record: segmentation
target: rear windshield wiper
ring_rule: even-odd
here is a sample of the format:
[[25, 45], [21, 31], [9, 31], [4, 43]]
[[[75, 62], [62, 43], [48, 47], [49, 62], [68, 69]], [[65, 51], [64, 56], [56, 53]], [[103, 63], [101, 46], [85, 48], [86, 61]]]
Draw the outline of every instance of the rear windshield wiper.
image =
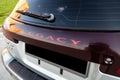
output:
[[55, 17], [52, 13], [48, 14], [49, 13], [37, 14], [29, 12], [25, 12], [21, 10], [17, 10], [16, 12], [21, 14], [24, 15], [35, 18], [49, 22], [54, 22], [55, 21]]

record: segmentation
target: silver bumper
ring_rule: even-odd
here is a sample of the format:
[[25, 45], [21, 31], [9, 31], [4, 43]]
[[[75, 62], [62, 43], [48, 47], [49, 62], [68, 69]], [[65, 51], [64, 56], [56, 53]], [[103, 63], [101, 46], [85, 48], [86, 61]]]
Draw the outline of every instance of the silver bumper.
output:
[[9, 53], [6, 47], [5, 49], [3, 49], [1, 56], [2, 57], [2, 61], [7, 71], [9, 72], [13, 79], [18, 80], [23, 80], [20, 76], [15, 73], [9, 66], [10, 62], [12, 62], [14, 59]]
[[13, 78], [13, 79], [18, 80], [55, 80], [51, 78], [48, 79], [47, 75], [46, 77], [44, 76], [39, 75], [35, 73], [20, 63], [10, 55], [8, 50], [5, 48], [2, 52], [2, 60], [4, 65], [7, 70], [11, 75]]
[[[6, 47], [2, 52], [1, 56], [2, 54], [2, 60], [4, 64], [4, 65], [7, 70], [11, 75], [13, 78], [13, 79], [18, 80], [70, 80], [68, 79], [59, 79], [61, 78], [53, 79], [45, 79], [43, 76], [41, 79], [41, 76], [31, 71], [31, 70], [27, 68], [16, 60], [14, 59], [16, 58], [12, 57], [7, 49]], [[85, 79], [81, 78], [75, 80], [120, 80], [120, 78], [118, 77], [112, 76], [105, 74], [102, 73], [97, 70], [94, 69], [98, 69], [98, 66], [95, 66], [95, 64], [92, 64], [90, 70], [88, 78], [83, 78]], [[34, 73], [34, 77], [32, 74], [33, 77], [31, 79], [31, 74], [30, 73], [32, 72], [33, 75]], [[31, 72], [27, 74], [26, 73], [26, 68], [28, 73], [29, 72]], [[35, 64], [34, 66], [33, 64], [34, 68], [36, 68]], [[21, 69], [20, 71], [20, 66], [21, 67], [24, 67], [22, 68]], [[74, 76], [73, 78], [75, 78]], [[34, 79], [35, 78], [37, 79]]]

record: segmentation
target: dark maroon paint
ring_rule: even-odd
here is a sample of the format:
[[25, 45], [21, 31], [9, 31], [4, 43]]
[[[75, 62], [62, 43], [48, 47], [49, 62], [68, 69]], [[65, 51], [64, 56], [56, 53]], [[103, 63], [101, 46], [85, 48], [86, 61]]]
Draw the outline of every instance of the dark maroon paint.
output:
[[[100, 69], [103, 72], [108, 74], [115, 75], [120, 77], [120, 42], [120, 32], [95, 32], [89, 31], [91, 32], [83, 31], [79, 31], [65, 30], [49, 29], [36, 27], [24, 24], [20, 24], [15, 26], [17, 28], [22, 29], [22, 31], [21, 32], [17, 34], [13, 32], [11, 32], [3, 27], [3, 32], [6, 37], [14, 42], [18, 43], [16, 42], [19, 40], [20, 40], [33, 45], [44, 48], [64, 54], [75, 57], [79, 59], [86, 60], [84, 61], [89, 61], [101, 64]], [[107, 58], [111, 58], [112, 60], [112, 64], [105, 64], [105, 59]]]

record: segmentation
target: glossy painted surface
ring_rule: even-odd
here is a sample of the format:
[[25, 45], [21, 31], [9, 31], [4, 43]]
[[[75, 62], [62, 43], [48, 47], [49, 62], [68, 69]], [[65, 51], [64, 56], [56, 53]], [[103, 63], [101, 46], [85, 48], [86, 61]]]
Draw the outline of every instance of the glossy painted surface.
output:
[[[120, 33], [118, 32], [91, 32], [75, 31], [63, 30], [49, 29], [41, 28], [29, 25], [23, 24], [16, 24], [18, 25], [14, 25], [13, 31], [10, 30], [8, 30], [8, 32], [10, 31], [10, 35], [11, 35], [13, 39], [20, 40], [30, 44], [32, 44], [45, 48], [52, 50], [54, 50], [61, 53], [68, 55], [73, 56], [77, 58], [101, 64], [100, 70], [103, 72], [114, 75], [120, 76], [119, 73], [120, 63], [119, 65], [120, 57], [119, 59], [120, 53], [120, 42], [119, 44], [120, 38]], [[110, 58], [112, 64], [107, 64], [106, 61], [107, 58]], [[6, 32], [3, 33], [6, 34]]]
[[60, 44], [66, 46], [70, 45], [69, 47], [80, 49], [84, 49], [90, 45], [91, 44], [97, 43], [101, 43], [104, 44], [117, 53], [120, 54], [120, 42], [119, 44], [120, 38], [120, 33], [118, 32], [90, 32], [74, 31], [60, 30], [56, 30], [41, 28], [28, 25], [22, 24], [18, 24], [20, 25], [16, 25], [15, 27], [21, 30], [18, 34], [25, 36], [26, 36], [37, 39], [38, 40], [43, 40], [57, 44]]
[[[95, 62], [100, 64], [100, 70], [105, 73], [116, 76], [119, 76], [120, 78], [120, 62], [119, 64], [120, 58], [120, 42], [119, 44], [120, 39], [119, 24], [119, 20], [115, 18], [118, 15], [113, 14], [114, 19], [115, 17], [114, 21], [111, 22], [111, 20], [106, 22], [104, 19], [102, 25], [100, 20], [100, 22], [95, 22], [97, 21], [91, 23], [92, 19], [90, 22], [85, 22], [81, 24], [87, 25], [88, 28], [90, 27], [90, 29], [87, 29], [85, 27], [84, 31], [80, 28], [76, 30], [68, 30], [64, 28], [65, 29], [55, 28], [53, 25], [49, 24], [45, 25], [47, 23], [45, 22], [42, 23], [46, 23], [44, 24], [42, 24], [37, 22], [29, 21], [30, 20], [35, 20], [34, 19], [29, 17], [29, 19], [29, 20], [28, 20], [23, 19], [23, 15], [22, 15], [18, 13], [14, 10], [15, 11], [9, 16], [13, 18], [8, 18], [8, 25], [6, 22], [3, 28], [3, 32], [6, 37], [14, 42], [22, 41], [29, 44], [39, 47], [47, 49], [53, 51], [63, 54], [67, 55], [80, 59], [87, 61]], [[26, 1], [25, 3], [21, 4], [25, 6], [18, 5], [19, 8], [16, 7], [16, 10], [31, 11], [29, 10], [33, 8], [28, 7], [28, 3]], [[110, 0], [110, 2], [108, 1], [104, 3], [106, 4], [116, 4], [116, 5], [113, 5], [112, 6], [112, 10], [116, 12], [116, 11], [119, 12], [119, 5], [117, 5], [118, 4], [120, 4]], [[62, 21], [60, 16], [60, 18], [56, 18], [61, 21]], [[102, 26], [102, 29], [94, 29], [97, 28], [101, 28]], [[109, 11], [111, 9], [107, 9], [109, 13]], [[103, 0], [100, 1], [104, 2]], [[112, 26], [113, 28], [109, 27]], [[93, 2], [95, 1], [93, 0], [92, 0]], [[104, 10], [104, 8], [101, 9]], [[115, 9], [117, 8], [118, 10]], [[103, 18], [105, 17], [104, 15]], [[111, 31], [106, 31], [109, 30]], [[116, 1], [118, 0], [114, 0]], [[115, 25], [115, 29], [114, 27]]]

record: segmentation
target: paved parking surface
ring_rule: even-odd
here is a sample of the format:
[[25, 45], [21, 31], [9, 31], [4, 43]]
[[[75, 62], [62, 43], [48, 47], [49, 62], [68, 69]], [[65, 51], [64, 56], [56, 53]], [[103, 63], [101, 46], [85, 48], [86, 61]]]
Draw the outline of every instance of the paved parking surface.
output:
[[[10, 74], [8, 73], [7, 72], [3, 65], [1, 58], [1, 54], [0, 57], [0, 80], [12, 80]], [[0, 54], [2, 50], [5, 46], [5, 43], [3, 39], [3, 37], [1, 31], [0, 32]]]

